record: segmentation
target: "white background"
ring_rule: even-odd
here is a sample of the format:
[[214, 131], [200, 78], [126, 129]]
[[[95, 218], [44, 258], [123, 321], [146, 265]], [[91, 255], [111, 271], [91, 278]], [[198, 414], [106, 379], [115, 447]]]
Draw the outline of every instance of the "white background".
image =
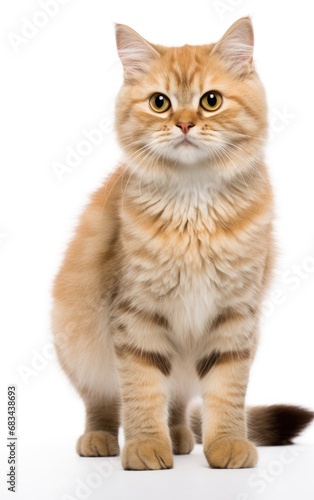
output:
[[[314, 378], [313, 347], [314, 320], [313, 309], [314, 285], [313, 104], [313, 26], [308, 2], [229, 0], [181, 0], [150, 2], [119, 0], [108, 2], [101, 0], [65, 0], [54, 15], [43, 17], [40, 2], [32, 0], [5, 1], [0, 6], [1, 39], [0, 115], [1, 119], [0, 246], [1, 339], [0, 444], [0, 497], [6, 494], [6, 392], [8, 384], [18, 384], [18, 488], [17, 499], [109, 499], [206, 498], [236, 500], [292, 498], [313, 499], [314, 425], [305, 433], [293, 449], [261, 449], [259, 468], [254, 471], [217, 471], [208, 469], [200, 446], [190, 456], [175, 458], [175, 470], [159, 472], [123, 472], [118, 458], [107, 460], [80, 459], [74, 452], [75, 441], [83, 430], [84, 420], [83, 406], [59, 367], [52, 352], [49, 323], [51, 285], [78, 216], [91, 193], [120, 159], [113, 131], [113, 101], [123, 78], [115, 47], [113, 22], [127, 23], [152, 42], [168, 45], [209, 43], [218, 39], [234, 20], [244, 15], [252, 15], [256, 38], [255, 63], [267, 90], [271, 131], [267, 157], [276, 196], [277, 216], [276, 230], [279, 249], [277, 278], [265, 304], [261, 343], [251, 375], [248, 404], [294, 403], [314, 409], [313, 382]], [[57, 177], [55, 167], [56, 162], [64, 164], [69, 147], [80, 151], [84, 133], [99, 128], [101, 121], [104, 132], [99, 144], [90, 147], [85, 156], [76, 157], [76, 165]], [[27, 21], [46, 24], [32, 33], [30, 26], [23, 44], [17, 36], [23, 36]], [[107, 468], [102, 477], [94, 467], [105, 463]]]

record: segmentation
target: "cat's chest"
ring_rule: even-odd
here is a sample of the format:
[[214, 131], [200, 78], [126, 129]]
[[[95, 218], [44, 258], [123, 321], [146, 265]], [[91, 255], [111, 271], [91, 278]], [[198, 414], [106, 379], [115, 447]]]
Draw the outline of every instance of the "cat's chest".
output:
[[159, 312], [166, 316], [173, 330], [183, 334], [191, 332], [195, 335], [203, 333], [210, 318], [215, 317], [218, 313], [223, 287], [229, 282], [228, 273], [224, 273], [222, 267], [222, 253], [228, 253], [227, 249], [215, 241], [215, 221], [208, 205], [205, 201], [181, 207], [176, 203], [167, 215], [166, 207], [160, 216], [151, 212], [144, 217], [136, 217], [135, 212], [127, 219], [125, 244], [127, 245], [129, 256], [128, 263], [131, 267], [132, 279], [136, 287], [145, 288], [147, 293], [153, 300], [154, 304], [158, 304]]
[[195, 336], [202, 335], [211, 317], [216, 317], [218, 310], [218, 305], [220, 301], [220, 290], [216, 287], [214, 263], [207, 263], [203, 268], [203, 273], [198, 270], [194, 270], [192, 266], [187, 267], [187, 265], [177, 266], [178, 276], [179, 278], [177, 284], [168, 294], [168, 300], [163, 301], [163, 309], [174, 331], [179, 332], [183, 335], [191, 333]]
[[227, 225], [229, 206], [218, 196], [214, 197], [209, 190], [198, 190], [160, 196], [158, 195], [145, 197], [141, 196], [138, 203], [134, 202], [135, 196], [125, 203], [122, 219], [123, 223], [122, 228], [124, 247], [129, 259], [132, 255], [132, 262], [137, 264], [147, 276], [151, 274], [150, 279], [171, 289], [176, 283], [178, 290], [186, 294], [191, 290], [196, 292], [196, 288], [209, 289], [215, 283], [223, 258], [228, 259], [231, 253], [237, 250], [237, 245], [231, 247], [229, 240], [221, 231], [222, 225]]

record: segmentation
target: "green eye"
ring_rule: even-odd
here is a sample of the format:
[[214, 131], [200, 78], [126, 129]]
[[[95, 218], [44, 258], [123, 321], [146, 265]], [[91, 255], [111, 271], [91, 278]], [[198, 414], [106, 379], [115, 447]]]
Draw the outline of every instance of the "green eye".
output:
[[216, 111], [221, 106], [222, 102], [222, 97], [220, 93], [216, 91], [211, 91], [207, 92], [201, 97], [200, 102], [200, 106], [207, 111]]
[[158, 113], [162, 113], [167, 111], [171, 107], [171, 103], [169, 98], [163, 94], [159, 93], [156, 93], [150, 97], [149, 102], [150, 106], [152, 110]]

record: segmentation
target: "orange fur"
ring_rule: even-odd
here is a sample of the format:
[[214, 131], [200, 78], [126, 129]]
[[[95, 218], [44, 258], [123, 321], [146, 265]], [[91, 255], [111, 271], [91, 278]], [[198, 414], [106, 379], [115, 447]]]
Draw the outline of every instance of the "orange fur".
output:
[[[195, 440], [189, 426], [187, 405], [196, 393], [203, 396], [203, 431], [204, 453], [213, 467], [253, 467], [257, 459], [256, 449], [248, 439], [245, 406], [245, 396], [250, 366], [256, 349], [261, 302], [271, 275], [274, 250], [272, 233], [273, 205], [272, 192], [263, 158], [263, 150], [267, 132], [267, 112], [264, 91], [252, 61], [253, 33], [250, 20], [245, 17], [233, 25], [217, 44], [194, 47], [167, 48], [150, 44], [131, 29], [121, 25], [117, 25], [117, 46], [124, 68], [125, 81], [117, 99], [116, 112], [116, 127], [124, 158], [123, 163], [94, 195], [85, 209], [54, 286], [53, 330], [60, 362], [85, 402], [87, 417], [85, 433], [78, 442], [77, 450], [82, 456], [113, 455], [118, 453], [117, 430], [122, 420], [126, 440], [122, 461], [125, 469], [157, 469], [173, 467], [172, 453], [190, 453]], [[211, 90], [222, 95], [222, 105], [213, 111], [203, 110], [201, 97]], [[170, 99], [170, 108], [160, 114], [150, 106], [150, 99], [156, 92]]]

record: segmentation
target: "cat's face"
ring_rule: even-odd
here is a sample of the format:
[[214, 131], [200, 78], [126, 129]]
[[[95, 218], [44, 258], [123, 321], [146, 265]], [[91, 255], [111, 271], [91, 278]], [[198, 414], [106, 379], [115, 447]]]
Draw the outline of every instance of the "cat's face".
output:
[[263, 88], [254, 70], [252, 61], [253, 35], [251, 24], [247, 17], [234, 24], [223, 38], [216, 44], [202, 46], [185, 46], [178, 48], [168, 48], [157, 46], [152, 46], [129, 28], [118, 25], [117, 30], [118, 49], [125, 70], [125, 81], [117, 101], [117, 130], [120, 143], [127, 155], [129, 162], [136, 168], [161, 168], [166, 166], [177, 171], [196, 168], [217, 170], [229, 174], [242, 168], [249, 168], [248, 159], [252, 157], [252, 152], [260, 149], [266, 135], [266, 106]]

